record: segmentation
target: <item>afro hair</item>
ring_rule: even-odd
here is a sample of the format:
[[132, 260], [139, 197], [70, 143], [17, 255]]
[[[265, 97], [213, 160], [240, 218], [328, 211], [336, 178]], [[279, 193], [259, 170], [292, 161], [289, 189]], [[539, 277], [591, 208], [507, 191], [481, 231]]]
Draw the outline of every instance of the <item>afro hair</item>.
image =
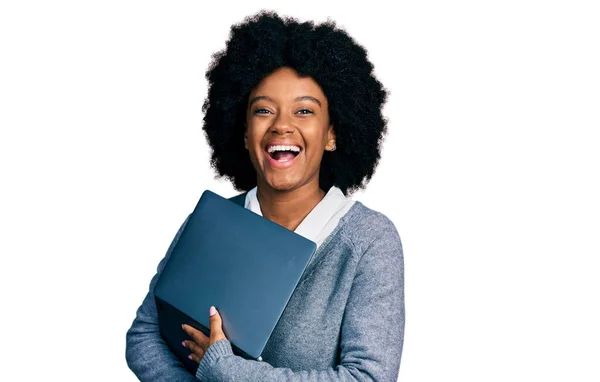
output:
[[206, 75], [208, 82], [208, 95], [203, 105], [204, 119], [203, 131], [212, 150], [211, 165], [219, 176], [229, 179], [237, 190], [247, 191], [257, 185], [256, 172], [252, 165], [243, 140], [248, 98], [251, 91], [267, 76], [280, 67], [291, 67], [301, 76], [308, 76], [315, 80], [322, 89], [329, 103], [329, 117], [335, 131], [337, 151], [325, 151], [320, 167], [319, 186], [326, 191], [335, 184], [346, 195], [364, 187], [371, 178], [380, 158], [380, 146], [386, 131], [387, 120], [381, 115], [388, 93], [373, 73], [373, 66], [368, 60], [366, 50], [330, 20], [318, 25], [312, 22], [300, 22], [293, 18], [281, 17], [271, 11], [262, 11], [232, 27], [225, 49], [215, 54]]

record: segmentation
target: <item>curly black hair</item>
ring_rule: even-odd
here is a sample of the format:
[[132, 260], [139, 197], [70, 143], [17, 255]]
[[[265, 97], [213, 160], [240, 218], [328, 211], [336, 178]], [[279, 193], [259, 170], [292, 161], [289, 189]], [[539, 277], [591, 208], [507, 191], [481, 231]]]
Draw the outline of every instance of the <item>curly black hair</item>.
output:
[[219, 176], [231, 180], [237, 190], [246, 191], [257, 185], [256, 174], [243, 141], [248, 95], [263, 79], [277, 69], [283, 67], [293, 68], [300, 76], [309, 76], [319, 84], [328, 100], [330, 121], [336, 134], [336, 151], [324, 153], [321, 163], [319, 185], [326, 192], [334, 184], [346, 195], [365, 186], [372, 176], [380, 158], [380, 145], [387, 129], [387, 122], [381, 111], [389, 93], [375, 77], [365, 49], [357, 43], [331, 20], [318, 25], [311, 22], [299, 22], [294, 18], [282, 17], [271, 11], [262, 11], [233, 26], [225, 49], [215, 54], [206, 75], [209, 87], [208, 95], [203, 105], [204, 119], [203, 130], [212, 149], [211, 164]]

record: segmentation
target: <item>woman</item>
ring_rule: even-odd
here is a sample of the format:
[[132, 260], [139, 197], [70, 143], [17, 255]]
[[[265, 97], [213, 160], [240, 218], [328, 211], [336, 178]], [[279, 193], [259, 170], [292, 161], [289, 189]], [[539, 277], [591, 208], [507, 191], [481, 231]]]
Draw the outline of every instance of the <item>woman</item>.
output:
[[199, 366], [195, 376], [190, 375], [164, 343], [159, 333], [152, 289], [185, 225], [181, 227], [150, 285], [150, 290], [127, 334], [127, 364], [141, 380], [279, 381], [283, 380], [316, 381], [358, 380], [395, 381], [398, 375], [404, 332], [403, 257], [401, 243], [394, 225], [383, 215], [347, 198], [349, 193], [364, 186], [371, 177], [379, 159], [380, 145], [387, 124], [380, 113], [388, 93], [374, 76], [365, 50], [331, 22], [318, 25], [281, 18], [274, 13], [262, 12], [233, 27], [226, 49], [216, 55], [207, 75], [210, 87], [204, 107], [204, 130], [212, 151], [212, 164], [218, 174], [231, 180], [237, 189], [247, 191], [233, 198], [249, 209], [316, 242], [318, 247], [271, 336], [262, 355], [263, 361], [247, 360], [235, 355], [222, 330], [220, 316], [213, 308], [210, 312], [211, 338], [186, 325], [183, 329], [191, 338], [183, 343]]

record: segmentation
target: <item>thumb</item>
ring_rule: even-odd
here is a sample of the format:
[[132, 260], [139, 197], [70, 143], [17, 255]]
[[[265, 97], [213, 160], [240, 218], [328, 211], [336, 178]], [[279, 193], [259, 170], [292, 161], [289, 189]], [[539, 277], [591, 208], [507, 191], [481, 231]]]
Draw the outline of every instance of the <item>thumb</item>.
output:
[[222, 321], [221, 317], [219, 313], [212, 305], [209, 312], [210, 334], [209, 346], [220, 340], [226, 339], [225, 335], [222, 329]]

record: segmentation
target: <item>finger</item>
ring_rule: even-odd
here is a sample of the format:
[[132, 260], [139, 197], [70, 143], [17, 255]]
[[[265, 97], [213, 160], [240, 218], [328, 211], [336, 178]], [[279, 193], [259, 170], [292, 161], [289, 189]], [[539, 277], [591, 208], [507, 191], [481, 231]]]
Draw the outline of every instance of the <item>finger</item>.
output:
[[183, 341], [182, 344], [185, 348], [189, 350], [201, 359], [203, 356], [205, 352], [204, 348], [193, 341], [186, 340], [188, 341]]
[[187, 357], [191, 360], [194, 361], [194, 362], [199, 364], [201, 360], [201, 357], [199, 357], [193, 353], [192, 353]]
[[220, 340], [227, 339], [222, 329], [222, 320], [220, 315], [213, 305], [209, 311], [210, 331], [210, 335], [209, 346]]
[[182, 328], [191, 339], [198, 344], [208, 346], [209, 338], [200, 331], [191, 326], [186, 324], [182, 324]]

